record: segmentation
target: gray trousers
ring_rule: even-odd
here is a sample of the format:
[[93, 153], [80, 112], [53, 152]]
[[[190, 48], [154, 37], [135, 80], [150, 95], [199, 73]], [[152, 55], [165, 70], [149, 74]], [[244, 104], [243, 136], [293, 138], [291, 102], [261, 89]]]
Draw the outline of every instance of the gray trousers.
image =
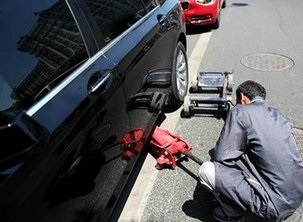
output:
[[215, 166], [213, 162], [207, 161], [209, 162], [205, 162], [200, 166], [198, 175], [199, 177], [200, 183], [207, 189], [212, 192], [214, 196], [221, 206], [225, 214], [230, 217], [236, 217], [243, 216], [243, 213], [242, 213], [223, 202], [220, 197], [219, 193], [215, 192]]
[[[215, 166], [213, 162], [207, 161], [209, 162], [205, 162], [200, 166], [198, 175], [201, 185], [213, 193], [214, 196], [221, 206], [226, 216], [231, 217], [235, 217], [246, 216], [247, 214], [246, 212], [242, 212], [235, 209], [221, 200], [219, 193], [215, 191], [215, 177], [216, 175], [215, 170]], [[265, 222], [271, 221], [269, 222], [278, 221], [283, 221], [285, 220], [293, 214], [295, 210], [288, 212], [276, 219], [269, 220], [264, 218], [263, 219], [259, 217], [258, 218], [254, 220], [249, 220], [252, 221], [256, 221], [261, 222], [261, 221]], [[255, 183], [261, 186], [261, 185], [258, 181], [251, 179], [251, 182]], [[252, 216], [254, 215], [249, 215]]]

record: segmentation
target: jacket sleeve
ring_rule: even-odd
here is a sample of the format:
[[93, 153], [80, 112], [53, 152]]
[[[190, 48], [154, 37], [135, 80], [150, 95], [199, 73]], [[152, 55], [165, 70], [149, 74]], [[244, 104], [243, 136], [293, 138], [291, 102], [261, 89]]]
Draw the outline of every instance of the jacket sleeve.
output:
[[235, 165], [235, 160], [241, 156], [245, 150], [247, 142], [247, 137], [246, 130], [243, 123], [243, 111], [240, 106], [236, 106], [229, 114], [226, 120], [222, 130], [219, 138], [214, 149], [214, 161], [220, 162], [226, 165]]

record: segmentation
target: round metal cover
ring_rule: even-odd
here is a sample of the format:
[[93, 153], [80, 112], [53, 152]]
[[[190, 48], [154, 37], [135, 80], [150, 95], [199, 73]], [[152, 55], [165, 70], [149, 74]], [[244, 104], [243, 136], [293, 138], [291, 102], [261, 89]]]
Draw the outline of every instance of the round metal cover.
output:
[[241, 64], [249, 68], [260, 71], [280, 71], [291, 68], [293, 65], [294, 67], [294, 61], [291, 59], [285, 56], [277, 54], [271, 53], [259, 53], [255, 54], [252, 54], [244, 56], [241, 60]]

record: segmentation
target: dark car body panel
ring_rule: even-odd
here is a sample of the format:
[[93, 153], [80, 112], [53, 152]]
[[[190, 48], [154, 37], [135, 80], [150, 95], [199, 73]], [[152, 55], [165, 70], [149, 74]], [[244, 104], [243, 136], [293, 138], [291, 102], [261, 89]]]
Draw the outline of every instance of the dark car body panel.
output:
[[[16, 112], [16, 116], [24, 115], [43, 129], [42, 141], [36, 146], [37, 152], [17, 162], [11, 162], [8, 168], [0, 165], [0, 221], [36, 221], [107, 221], [140, 155], [133, 155], [130, 159], [124, 158], [120, 138], [131, 130], [141, 128], [144, 132], [143, 140], [146, 141], [162, 108], [150, 110], [150, 105], [130, 106], [131, 97], [141, 92], [158, 93], [164, 96], [163, 103], [170, 92], [170, 82], [168, 78], [157, 80], [154, 85], [145, 82], [149, 75], [156, 70], [168, 77], [171, 71], [175, 46], [180, 39], [186, 45], [184, 24], [180, 7], [175, 0], [148, 1], [138, 1], [145, 10], [143, 16], [109, 40], [105, 38], [103, 30], [99, 27], [100, 21], [91, 4], [99, 4], [101, 9], [105, 4], [126, 4], [125, 1], [104, 1], [69, 0], [65, 1], [59, 0], [46, 9], [34, 12], [38, 19], [24, 34], [27, 47], [36, 42], [35, 47], [29, 47], [26, 52], [38, 60], [37, 65], [48, 63], [46, 55], [55, 61], [55, 57], [50, 55], [52, 51], [68, 62], [75, 58], [65, 56], [72, 51], [71, 48], [64, 49], [64, 44], [58, 40], [65, 38], [66, 44], [72, 44], [74, 36], [84, 39], [81, 47], [87, 54], [81, 57], [75, 66], [70, 67], [53, 81], [40, 82], [31, 80], [32, 76], [26, 77], [18, 91], [31, 99], [20, 102], [24, 107]], [[78, 31], [68, 23], [63, 24], [67, 8], [72, 10], [71, 16], [77, 23]], [[58, 19], [46, 20], [50, 15]], [[80, 48], [76, 43], [73, 47]], [[49, 37], [47, 42], [44, 37]], [[44, 55], [39, 49], [44, 50]], [[13, 4], [19, 4], [16, 0]], [[61, 67], [67, 64], [62, 63]]]

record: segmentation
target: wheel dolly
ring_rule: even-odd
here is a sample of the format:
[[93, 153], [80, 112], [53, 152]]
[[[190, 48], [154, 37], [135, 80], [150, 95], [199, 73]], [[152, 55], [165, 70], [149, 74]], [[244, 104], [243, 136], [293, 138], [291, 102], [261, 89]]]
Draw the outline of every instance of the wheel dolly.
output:
[[[192, 83], [187, 96], [185, 96], [182, 117], [190, 117], [196, 114], [200, 114], [213, 115], [219, 118], [227, 114], [232, 104], [233, 79], [233, 72], [229, 72], [199, 72], [197, 76], [196, 81]], [[207, 95], [215, 95], [215, 97], [205, 96]]]

